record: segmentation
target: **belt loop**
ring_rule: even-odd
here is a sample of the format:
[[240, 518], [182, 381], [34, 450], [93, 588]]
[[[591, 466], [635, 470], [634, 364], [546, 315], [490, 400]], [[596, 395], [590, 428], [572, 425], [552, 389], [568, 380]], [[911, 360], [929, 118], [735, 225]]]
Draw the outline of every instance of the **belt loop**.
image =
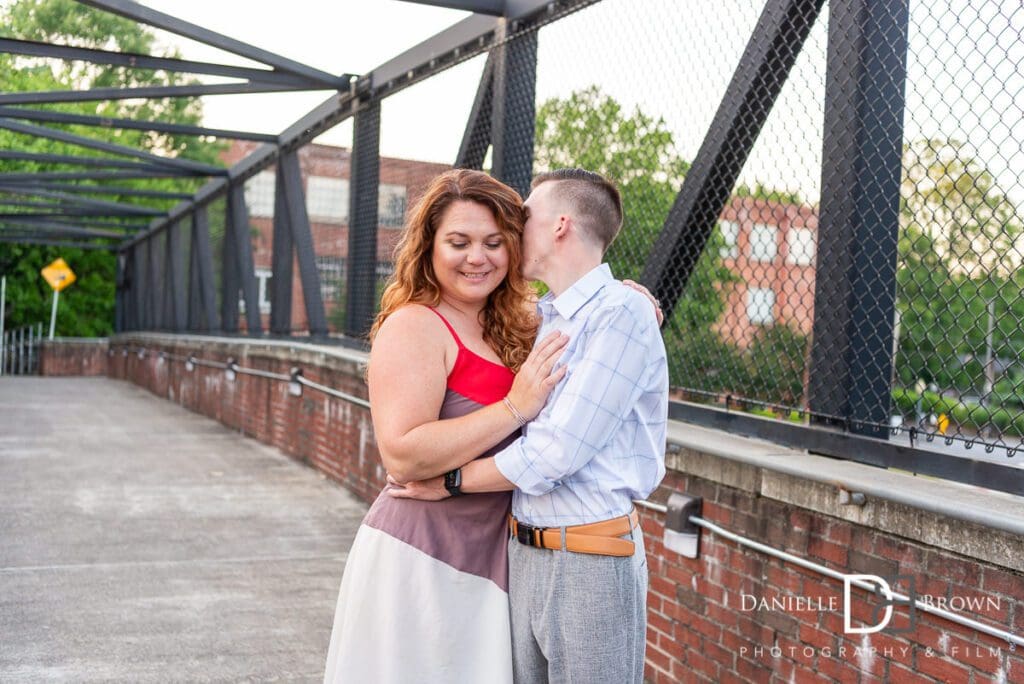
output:
[[563, 552], [567, 551], [566, 542], [566, 529], [564, 526], [559, 528], [560, 533], [561, 545], [561, 549]]

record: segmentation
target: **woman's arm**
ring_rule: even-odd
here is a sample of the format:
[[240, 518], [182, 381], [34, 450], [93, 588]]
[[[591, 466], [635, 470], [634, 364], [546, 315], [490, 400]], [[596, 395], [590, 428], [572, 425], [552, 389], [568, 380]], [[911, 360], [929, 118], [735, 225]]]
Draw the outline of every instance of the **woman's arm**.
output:
[[[506, 437], [519, 427], [516, 417], [500, 401], [461, 417], [438, 420], [447, 385], [446, 350], [447, 332], [432, 313], [422, 307], [414, 306], [401, 309], [388, 317], [376, 335], [371, 353], [368, 377], [370, 400], [376, 440], [385, 468], [394, 479], [401, 482], [429, 478], [465, 464]], [[547, 396], [564, 374], [564, 367], [551, 374], [552, 368], [568, 339], [549, 335], [534, 351], [518, 375], [508, 397], [528, 420], [541, 410]]]

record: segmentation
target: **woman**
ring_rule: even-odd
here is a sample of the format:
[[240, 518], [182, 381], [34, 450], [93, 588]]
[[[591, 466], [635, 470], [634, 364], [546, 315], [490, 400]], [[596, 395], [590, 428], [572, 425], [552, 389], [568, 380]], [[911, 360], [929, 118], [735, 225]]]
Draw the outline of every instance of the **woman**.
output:
[[[521, 200], [516, 192], [481, 172], [453, 169], [434, 180], [412, 212], [397, 252], [394, 278], [383, 295], [381, 311], [373, 325], [368, 380], [376, 441], [387, 472], [398, 481], [420, 480], [459, 467], [475, 455], [489, 456], [515, 438], [523, 421], [534, 417], [565, 370], [551, 370], [567, 340], [556, 333], [530, 351], [537, 329], [530, 288], [520, 275], [520, 241], [524, 219]], [[510, 493], [452, 497], [439, 504], [392, 498], [386, 488], [371, 507], [351, 548], [340, 590], [324, 682], [511, 682], [511, 643], [508, 618], [506, 529]]]

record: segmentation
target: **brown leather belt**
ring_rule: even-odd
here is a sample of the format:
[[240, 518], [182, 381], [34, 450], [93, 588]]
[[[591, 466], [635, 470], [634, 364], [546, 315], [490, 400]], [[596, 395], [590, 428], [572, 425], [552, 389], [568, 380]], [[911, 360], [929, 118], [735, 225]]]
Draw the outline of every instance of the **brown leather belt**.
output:
[[603, 521], [575, 526], [543, 528], [519, 522], [513, 516], [509, 516], [511, 534], [520, 544], [553, 550], [562, 550], [562, 538], [564, 529], [565, 550], [578, 553], [625, 557], [633, 555], [635, 548], [634, 541], [620, 538], [638, 525], [639, 517], [635, 508], [626, 515]]

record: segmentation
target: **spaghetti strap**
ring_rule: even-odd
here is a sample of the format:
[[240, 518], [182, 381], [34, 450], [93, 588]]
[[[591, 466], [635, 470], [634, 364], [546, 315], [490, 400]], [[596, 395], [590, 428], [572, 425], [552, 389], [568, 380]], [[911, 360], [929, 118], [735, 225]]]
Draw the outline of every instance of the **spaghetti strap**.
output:
[[436, 314], [443, 322], [450, 332], [460, 350], [465, 348], [459, 337], [450, 323], [439, 311], [431, 307], [426, 307]]

